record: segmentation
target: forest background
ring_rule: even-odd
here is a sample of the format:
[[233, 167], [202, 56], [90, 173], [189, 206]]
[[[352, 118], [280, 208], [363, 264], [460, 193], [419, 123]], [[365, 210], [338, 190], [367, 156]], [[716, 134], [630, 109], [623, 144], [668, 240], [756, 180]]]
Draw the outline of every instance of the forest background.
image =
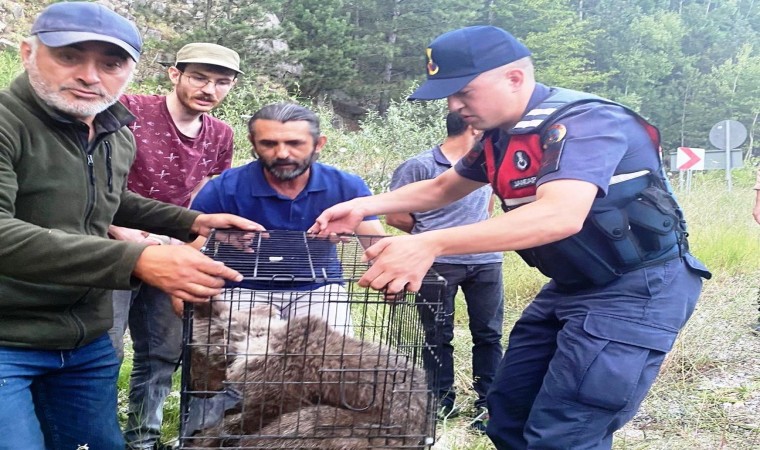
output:
[[[404, 98], [424, 77], [424, 48], [438, 34], [468, 24], [494, 24], [510, 31], [533, 49], [539, 82], [589, 91], [631, 106], [660, 127], [666, 154], [681, 146], [712, 148], [707, 138], [712, 125], [725, 119], [739, 120], [750, 132], [742, 148], [745, 167], [733, 171], [733, 191], [727, 191], [724, 171], [695, 172], [690, 190], [680, 187], [678, 172], [670, 171], [690, 224], [690, 241], [696, 255], [706, 262], [716, 276], [707, 283], [695, 315], [682, 333], [657, 383], [634, 420], [616, 434], [615, 449], [760, 449], [760, 335], [751, 331], [760, 298], [760, 228], [751, 217], [754, 176], [757, 164], [760, 105], [760, 0], [363, 0], [219, 1], [116, 0], [105, 3], [135, 20], [147, 41], [131, 93], [165, 93], [170, 90], [161, 62], [171, 62], [177, 49], [191, 41], [212, 41], [235, 49], [242, 55], [245, 75], [214, 114], [231, 124], [236, 132], [235, 166], [251, 159], [244, 125], [249, 115], [265, 104], [283, 100], [299, 101], [318, 110], [329, 141], [321, 160], [362, 176], [376, 193], [386, 189], [393, 169], [403, 160], [443, 140], [445, 102], [409, 103]], [[4, 87], [21, 70], [16, 49], [21, 38], [27, 35], [34, 16], [48, 2], [0, 0], [0, 87]], [[510, 252], [505, 255], [505, 337], [527, 302], [545, 280]], [[464, 418], [439, 424], [437, 449], [477, 450], [493, 448], [487, 439], [470, 431]], [[469, 344], [466, 310], [459, 299], [455, 337], [457, 381], [465, 405], [470, 403]], [[173, 392], [165, 410], [165, 438], [177, 436], [178, 393]], [[121, 415], [125, 414], [127, 385], [131, 362], [127, 356], [120, 380]]]
[[[747, 149], [757, 149], [760, 108], [760, 0], [244, 0], [112, 0], [104, 2], [135, 20], [146, 38], [146, 49], [136, 81], [155, 80], [162, 69], [156, 61], [171, 61], [176, 50], [185, 43], [195, 41], [215, 42], [238, 50], [246, 73], [238, 89], [254, 97], [272, 89], [284, 89], [289, 95], [330, 106], [342, 126], [356, 130], [359, 121], [387, 114], [391, 102], [403, 99], [424, 76], [424, 49], [434, 37], [446, 31], [466, 25], [489, 24], [502, 27], [524, 41], [533, 52], [539, 80], [547, 84], [589, 91], [628, 105], [658, 125], [664, 137], [663, 148], [668, 152], [680, 146], [711, 148], [707, 137], [712, 126], [723, 119], [739, 120], [751, 133]], [[32, 18], [48, 1], [0, 1], [0, 34], [12, 48], [28, 31]], [[251, 110], [256, 109], [256, 98], [248, 98]]]

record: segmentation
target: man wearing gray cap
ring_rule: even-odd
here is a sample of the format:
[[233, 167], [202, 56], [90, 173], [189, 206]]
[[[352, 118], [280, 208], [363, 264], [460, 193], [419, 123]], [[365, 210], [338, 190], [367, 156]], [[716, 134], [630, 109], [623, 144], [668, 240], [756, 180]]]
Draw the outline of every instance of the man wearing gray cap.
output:
[[[123, 95], [120, 100], [138, 119], [129, 126], [134, 133], [137, 145], [137, 155], [129, 174], [127, 189], [146, 197], [186, 207], [195, 193], [211, 178], [230, 167], [233, 154], [233, 131], [229, 125], [207, 114], [223, 100], [235, 84], [240, 71], [238, 54], [230, 49], [213, 43], [190, 43], [179, 49], [174, 65], [167, 70], [174, 89], [167, 95]], [[132, 373], [130, 383], [128, 418], [125, 433], [128, 448], [139, 449], [161, 448], [159, 441], [164, 401], [171, 389], [171, 379], [181, 354], [182, 321], [173, 312], [167, 294], [146, 283], [135, 290], [114, 291], [114, 326], [109, 332], [119, 355], [123, 356], [123, 338], [125, 329], [129, 326], [134, 352]], [[115, 239], [159, 245], [167, 245], [181, 242], [139, 230], [112, 226], [108, 232]]]
[[204, 301], [220, 292], [225, 280], [242, 280], [242, 275], [202, 255], [189, 246], [154, 246], [106, 239], [109, 224], [135, 227], [189, 241], [215, 227], [261, 228], [254, 223], [231, 215], [201, 215], [176, 206], [144, 198], [126, 190], [127, 175], [135, 154], [134, 139], [126, 125], [135, 119], [117, 100], [132, 76], [143, 43], [134, 24], [99, 4], [85, 2], [55, 3], [44, 10], [32, 26], [32, 36], [22, 42], [20, 51], [25, 71], [0, 95], [0, 275], [0, 449], [123, 449], [124, 443], [117, 420], [117, 378], [120, 364], [106, 332], [112, 325], [111, 289], [129, 289], [142, 280], [186, 301]]

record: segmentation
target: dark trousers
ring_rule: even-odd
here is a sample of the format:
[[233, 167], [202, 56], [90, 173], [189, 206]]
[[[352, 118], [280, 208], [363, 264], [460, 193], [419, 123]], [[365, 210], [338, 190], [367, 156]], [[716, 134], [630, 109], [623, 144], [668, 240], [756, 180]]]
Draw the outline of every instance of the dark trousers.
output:
[[151, 449], [159, 441], [165, 400], [171, 391], [173, 374], [181, 355], [182, 343], [182, 320], [173, 312], [169, 295], [147, 284], [143, 284], [135, 291], [113, 291], [114, 311], [114, 324], [109, 333], [119, 356], [123, 358], [123, 337], [128, 324], [133, 344], [133, 366], [130, 381], [128, 414], [124, 436], [130, 449]]
[[611, 448], [613, 433], [633, 417], [656, 377], [667, 353], [672, 347], [678, 333], [693, 311], [702, 286], [701, 278], [677, 258], [663, 264], [627, 273], [618, 280], [603, 287], [565, 293], [552, 282], [546, 285], [516, 323], [510, 335], [508, 347], [488, 396], [489, 422], [486, 431], [498, 450], [546, 449], [601, 450]]
[[[439, 395], [442, 404], [446, 403], [453, 405], [456, 394], [453, 388], [454, 382], [454, 367], [453, 350], [455, 298], [460, 286], [464, 294], [469, 316], [469, 327], [472, 338], [472, 364], [473, 388], [477, 394], [476, 407], [485, 406], [485, 398], [493, 379], [502, 356], [503, 296], [502, 263], [467, 265], [434, 263], [432, 268], [448, 282], [443, 289], [437, 284], [423, 284], [417, 298], [421, 318], [430, 350], [425, 352], [423, 360], [431, 390]], [[440, 298], [442, 305], [441, 313], [436, 315], [432, 309], [421, 304], [427, 301], [436, 302]]]

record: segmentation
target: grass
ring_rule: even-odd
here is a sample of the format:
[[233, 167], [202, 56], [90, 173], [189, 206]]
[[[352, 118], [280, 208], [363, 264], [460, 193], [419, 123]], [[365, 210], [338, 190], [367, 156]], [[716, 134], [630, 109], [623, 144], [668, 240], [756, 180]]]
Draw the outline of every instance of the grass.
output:
[[[164, 407], [164, 414], [161, 433], [167, 440], [175, 438], [178, 434], [180, 419], [179, 415], [180, 411], [180, 384], [181, 380], [179, 370], [174, 373], [172, 390], [166, 400]], [[124, 360], [121, 367], [119, 377], [117, 382], [118, 390], [118, 416], [123, 430], [127, 422], [128, 406], [128, 398], [130, 375], [133, 367], [132, 362], [133, 353], [129, 337], [125, 336]]]

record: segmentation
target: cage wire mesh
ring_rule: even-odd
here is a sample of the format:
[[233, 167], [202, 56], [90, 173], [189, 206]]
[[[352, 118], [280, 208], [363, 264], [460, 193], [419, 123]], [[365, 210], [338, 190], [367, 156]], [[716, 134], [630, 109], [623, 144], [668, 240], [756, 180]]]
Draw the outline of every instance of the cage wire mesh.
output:
[[[440, 303], [445, 280], [430, 271], [423, 282], [438, 286], [438, 298], [422, 299], [409, 292], [392, 298], [356, 283], [369, 266], [361, 260], [365, 248], [383, 237], [375, 236], [344, 236], [320, 239], [302, 232], [284, 231], [251, 232], [215, 230], [202, 250], [205, 254], [239, 271], [245, 278], [208, 303], [185, 307], [181, 396], [180, 448], [295, 449], [428, 449], [434, 441], [437, 401], [430, 388], [436, 371], [430, 361], [426, 372], [422, 358], [431, 359], [431, 348], [424, 342], [432, 342], [441, 322]], [[423, 326], [420, 315], [425, 314], [433, 325]]]

